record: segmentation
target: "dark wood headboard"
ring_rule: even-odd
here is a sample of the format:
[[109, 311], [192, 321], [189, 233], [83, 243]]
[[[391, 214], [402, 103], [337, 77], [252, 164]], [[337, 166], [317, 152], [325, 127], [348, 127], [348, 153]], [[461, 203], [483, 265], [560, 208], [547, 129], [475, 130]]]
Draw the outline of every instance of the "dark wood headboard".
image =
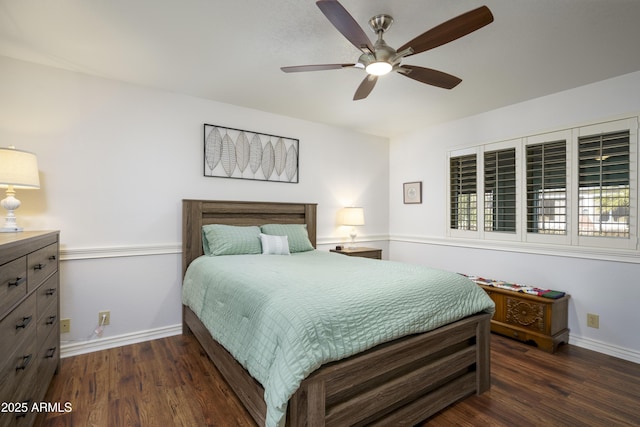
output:
[[243, 226], [258, 226], [271, 223], [292, 224], [306, 224], [310, 240], [313, 246], [316, 247], [316, 218], [317, 204], [303, 203], [260, 202], [238, 201], [193, 200], [183, 200], [182, 245], [182, 278], [188, 266], [194, 259], [203, 254], [202, 239], [202, 226], [209, 224], [219, 224]]

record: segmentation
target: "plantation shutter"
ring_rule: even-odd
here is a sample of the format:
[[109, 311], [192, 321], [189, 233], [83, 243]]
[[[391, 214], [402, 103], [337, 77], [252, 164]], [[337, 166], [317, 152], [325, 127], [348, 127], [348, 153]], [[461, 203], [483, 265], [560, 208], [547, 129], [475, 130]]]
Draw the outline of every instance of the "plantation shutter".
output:
[[527, 146], [526, 161], [527, 187], [527, 232], [531, 233], [552, 234], [567, 234], [567, 226], [566, 151], [566, 140]]
[[484, 231], [516, 232], [516, 152], [515, 148], [502, 150], [485, 152], [484, 157], [484, 191], [485, 195], [484, 204]]
[[455, 229], [477, 231], [477, 165], [476, 154], [468, 155], [450, 158], [450, 228]]
[[630, 132], [627, 130], [582, 137], [578, 138], [579, 168], [579, 236], [598, 236], [624, 238], [629, 238], [630, 208], [629, 200], [630, 182]]

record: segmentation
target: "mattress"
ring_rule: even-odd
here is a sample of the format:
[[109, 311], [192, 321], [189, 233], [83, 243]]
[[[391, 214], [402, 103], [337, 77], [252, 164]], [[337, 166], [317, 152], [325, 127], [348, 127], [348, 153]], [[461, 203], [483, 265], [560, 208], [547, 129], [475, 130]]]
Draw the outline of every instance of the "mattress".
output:
[[304, 378], [323, 364], [348, 357], [383, 343], [409, 335], [428, 331], [479, 312], [494, 312], [494, 304], [482, 289], [462, 275], [415, 265], [355, 257], [315, 250], [285, 256], [263, 255], [201, 256], [191, 263], [185, 275], [182, 300], [200, 319], [209, 331], [264, 388], [267, 411], [266, 426], [284, 425], [288, 401]]

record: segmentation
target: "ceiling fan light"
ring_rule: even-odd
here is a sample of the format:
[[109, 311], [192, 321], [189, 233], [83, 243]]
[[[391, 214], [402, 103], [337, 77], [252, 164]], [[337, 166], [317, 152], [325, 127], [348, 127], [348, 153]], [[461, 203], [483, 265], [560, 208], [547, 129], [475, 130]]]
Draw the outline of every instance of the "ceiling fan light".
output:
[[388, 73], [392, 70], [393, 66], [389, 63], [384, 61], [379, 61], [371, 63], [366, 66], [366, 72], [371, 75], [380, 76], [384, 75]]

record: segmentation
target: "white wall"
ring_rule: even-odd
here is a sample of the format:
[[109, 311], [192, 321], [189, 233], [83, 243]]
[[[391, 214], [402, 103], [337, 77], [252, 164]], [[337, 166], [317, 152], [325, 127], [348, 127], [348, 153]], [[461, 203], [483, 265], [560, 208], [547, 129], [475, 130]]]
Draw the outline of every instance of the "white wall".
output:
[[[18, 220], [25, 229], [61, 229], [61, 316], [72, 318], [72, 333], [62, 335], [63, 341], [85, 340], [96, 326], [98, 310], [111, 310], [111, 325], [105, 331], [105, 338], [170, 329], [180, 323], [180, 283], [181, 198], [310, 202], [318, 202], [318, 238], [322, 248], [347, 240], [347, 230], [335, 224], [338, 209], [351, 204], [366, 207], [366, 223], [358, 234], [371, 245], [387, 249], [389, 175], [388, 140], [313, 123], [220, 103], [55, 69], [0, 57], [0, 146], [12, 145], [37, 154], [41, 178], [41, 190], [18, 192], [23, 205], [17, 212]], [[206, 123], [300, 139], [300, 184], [203, 177], [203, 127]]]
[[[409, 261], [460, 272], [566, 291], [571, 294], [569, 314], [570, 339], [572, 343], [640, 362], [640, 333], [636, 330], [640, 322], [640, 312], [636, 307], [640, 297], [640, 257], [603, 260], [596, 256], [577, 258], [558, 251], [545, 255], [543, 251], [537, 254], [510, 251], [487, 242], [472, 242], [467, 245], [446, 238], [447, 216], [446, 190], [447, 186], [446, 153], [449, 149], [501, 141], [585, 124], [601, 122], [611, 118], [637, 115], [640, 111], [640, 72], [631, 74], [441, 125], [392, 139], [390, 146], [390, 257], [395, 260]], [[402, 182], [424, 181], [424, 202], [419, 205], [403, 205], [402, 200]], [[600, 329], [586, 328], [586, 312], [600, 314]]]

